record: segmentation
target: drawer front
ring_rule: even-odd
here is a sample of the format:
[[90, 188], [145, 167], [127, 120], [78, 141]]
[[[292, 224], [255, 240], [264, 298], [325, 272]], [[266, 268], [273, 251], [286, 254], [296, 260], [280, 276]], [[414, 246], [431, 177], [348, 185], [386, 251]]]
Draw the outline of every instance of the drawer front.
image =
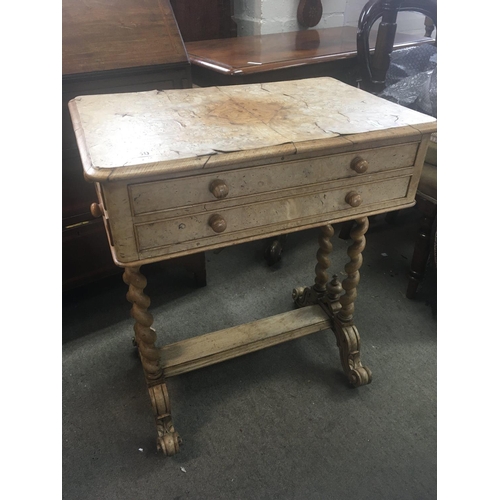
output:
[[[303, 227], [323, 221], [330, 221], [363, 214], [381, 208], [397, 205], [393, 200], [402, 199], [403, 203], [407, 195], [410, 176], [393, 178], [378, 182], [366, 183], [355, 187], [325, 190], [326, 186], [320, 191], [301, 196], [277, 199], [271, 201], [238, 206], [224, 209], [207, 211], [193, 215], [177, 217], [141, 224], [135, 224], [135, 232], [138, 252], [145, 256], [159, 255], [156, 251], [150, 254], [149, 250], [160, 249], [165, 255], [196, 247], [200, 249], [208, 246], [259, 235], [275, 231]], [[345, 199], [350, 192], [360, 196], [361, 202], [359, 206], [352, 207]], [[217, 223], [210, 225], [215, 218]]]
[[[255, 167], [155, 182], [129, 185], [129, 197], [133, 216], [187, 207], [233, 200], [233, 204], [248, 203], [247, 197], [280, 190], [315, 184], [322, 184], [336, 180], [359, 176], [361, 180], [364, 175], [412, 166], [415, 161], [418, 143], [406, 144], [367, 150], [357, 152]], [[360, 158], [367, 162], [366, 172], [358, 173], [353, 169], [353, 160]]]

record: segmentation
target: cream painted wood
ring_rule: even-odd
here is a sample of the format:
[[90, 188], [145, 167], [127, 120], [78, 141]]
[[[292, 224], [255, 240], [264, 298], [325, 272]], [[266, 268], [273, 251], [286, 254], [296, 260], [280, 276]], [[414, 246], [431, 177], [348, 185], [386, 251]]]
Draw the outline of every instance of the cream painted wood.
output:
[[233, 152], [257, 150], [266, 147], [277, 147], [283, 144], [316, 140], [434, 122], [433, 118], [384, 100], [331, 78], [324, 77], [311, 79], [272, 83], [90, 96], [80, 96], [70, 102], [70, 110], [80, 149], [84, 149], [84, 167], [89, 178], [99, 180], [99, 170], [109, 170], [103, 175], [110, 176], [110, 170], [125, 169], [136, 175], [142, 172], [139, 166], [153, 166], [158, 173], [168, 171], [177, 161]]
[[[346, 210], [344, 216], [340, 217], [337, 213], [334, 220], [329, 220], [309, 223], [303, 222], [298, 226], [295, 221], [288, 221], [284, 223], [271, 226], [265, 226], [257, 227], [249, 231], [243, 231], [232, 237], [218, 237], [208, 238], [202, 241], [190, 241], [175, 245], [175, 252], [169, 247], [159, 247], [147, 250], [141, 251], [139, 255], [141, 263], [147, 264], [170, 258], [183, 256], [199, 252], [203, 250], [206, 251], [214, 250], [219, 248], [281, 235], [298, 231], [322, 226], [328, 223], [339, 223], [350, 220], [354, 217], [349, 214], [355, 211], [353, 210]], [[413, 207], [415, 203], [406, 203], [401, 200], [392, 200], [381, 204], [377, 210], [370, 210], [370, 216], [385, 213], [389, 211]], [[121, 267], [129, 265], [121, 263]]]
[[[284, 197], [293, 198], [300, 194], [323, 192], [324, 185], [330, 189], [355, 187], [359, 184], [367, 184], [392, 178], [413, 176], [403, 201], [400, 196], [395, 197], [385, 183], [382, 192], [388, 197], [363, 204], [355, 211], [345, 207], [337, 211], [338, 204], [328, 209], [328, 205], [322, 204], [316, 217], [306, 216], [300, 219], [274, 221], [272, 226], [265, 224], [252, 230], [239, 231], [240, 242], [249, 241], [267, 233], [278, 234], [283, 231], [317, 226], [324, 222], [337, 222], [361, 214], [369, 215], [413, 205], [417, 185], [423, 159], [422, 150], [426, 143], [426, 136], [420, 136], [421, 143], [415, 156], [414, 151], [415, 143], [393, 145], [394, 151], [388, 146], [375, 150], [375, 155], [387, 159], [387, 170], [373, 173], [356, 174], [345, 162], [339, 173], [340, 179], [332, 182], [309, 184], [307, 178], [301, 187], [269, 191], [232, 197], [228, 195], [225, 199], [188, 205], [181, 201], [179, 207], [173, 208], [167, 218], [179, 218], [242, 205], [257, 204]], [[151, 245], [144, 243], [144, 225], [166, 219], [161, 210], [134, 216], [133, 204], [139, 200], [143, 193], [135, 191], [140, 185], [117, 182], [98, 183], [103, 194], [104, 206], [110, 237], [113, 242], [112, 253], [116, 263], [122, 265], [145, 260], [149, 261], [193, 253], [205, 249], [217, 248], [235, 239], [225, 232], [216, 239], [209, 237], [211, 233], [207, 223], [203, 242], [193, 240], [192, 235], [186, 240], [184, 235], [190, 233], [175, 231], [158, 237], [175, 239], [174, 235], [182, 237], [174, 248], [170, 242], [157, 245], [152, 249]], [[180, 182], [177, 187], [198, 181], [200, 177], [193, 175], [170, 181], [161, 177], [156, 181], [162, 188], [152, 188], [155, 182], [150, 182], [146, 185], [160, 201], [145, 202], [148, 208], [161, 207], [162, 202], [170, 193], [164, 194], [163, 186], [171, 182]], [[336, 155], [310, 160], [315, 168], [312, 180], [320, 181], [319, 172], [335, 171]], [[295, 162], [285, 162], [262, 167], [261, 171], [275, 169], [278, 180], [273, 182], [277, 185], [288, 185], [288, 166]], [[224, 170], [219, 177], [230, 176], [233, 185], [244, 185], [244, 175], [249, 169]], [[341, 155], [345, 161], [368, 153], [365, 149], [350, 155]], [[409, 163], [409, 151], [415, 158], [415, 163], [412, 167], [395, 168]], [[247, 224], [247, 218], [243, 215], [232, 228]], [[353, 171], [352, 177], [341, 179], [347, 170]], [[180, 221], [176, 227], [186, 227], [186, 221]], [[173, 191], [172, 197], [181, 195]], [[214, 177], [204, 176], [207, 181]], [[214, 198], [205, 185], [205, 190]], [[291, 179], [292, 184], [299, 181]], [[303, 160], [302, 165], [308, 162]]]
[[416, 170], [415, 166], [411, 166], [374, 174], [364, 173], [362, 178], [351, 177], [327, 182], [311, 184], [305, 184], [287, 189], [276, 190], [272, 191], [239, 197], [232, 198], [228, 197], [217, 201], [178, 207], [170, 210], [162, 210], [133, 216], [133, 220], [137, 223], [153, 222], [167, 218], [192, 215], [210, 211], [223, 209], [275, 200], [282, 198], [291, 198], [302, 195], [323, 192], [328, 185], [327, 189], [351, 188], [361, 184], [414, 175]]
[[351, 153], [336, 155], [314, 159], [295, 161], [273, 165], [269, 165], [216, 174], [209, 174], [157, 182], [130, 185], [129, 189], [132, 209], [135, 215], [199, 204], [209, 204], [219, 201], [210, 190], [211, 183], [218, 178], [227, 186], [228, 194], [222, 199], [229, 200], [274, 191], [362, 175], [352, 168], [351, 163], [358, 157], [364, 159], [368, 165], [366, 172], [374, 173], [414, 165], [418, 142], [399, 146], [360, 151], [355, 154]]
[[[353, 322], [354, 303], [369, 216], [413, 205], [429, 138], [438, 128], [434, 118], [409, 110], [327, 77], [289, 82], [110, 95], [86, 96], [74, 99], [69, 105], [86, 179], [95, 182], [99, 201], [93, 212], [102, 214], [115, 264], [125, 267], [124, 280], [129, 285], [128, 300], [132, 303], [135, 337], [145, 373], [158, 431], [158, 448], [170, 455], [178, 452], [181, 441], [173, 425], [165, 377], [192, 370], [331, 327], [335, 335], [344, 371], [354, 387], [371, 383], [371, 371], [360, 363], [360, 335]], [[301, 309], [158, 348], [149, 310], [150, 300], [143, 292], [147, 281], [140, 271], [141, 265], [313, 227], [321, 227], [313, 287], [296, 287], [292, 300]], [[335, 274], [329, 282], [328, 271], [333, 228], [330, 224], [355, 219], [348, 251], [347, 277], [340, 282]]]
[[[265, 203], [257, 203], [229, 209], [221, 209], [216, 212], [210, 211], [187, 217], [182, 217], [135, 226], [139, 253], [159, 247], [171, 247], [163, 249], [165, 253], [175, 252], [177, 245], [195, 241], [201, 251], [204, 247], [206, 239], [210, 244], [216, 240], [227, 242], [236, 239], [243, 233], [247, 235], [253, 234], [251, 229], [265, 227], [269, 230], [280, 229], [283, 223], [299, 226], [308, 223], [323, 223], [334, 219], [347, 210], [353, 217], [365, 212], [381, 203], [406, 197], [410, 176], [371, 183], [363, 183], [348, 189], [331, 190], [327, 185], [320, 192], [304, 196], [288, 197]], [[216, 213], [223, 217], [228, 227], [223, 233], [215, 234], [208, 222], [211, 216]], [[346, 196], [351, 190], [360, 194], [362, 201], [360, 206], [353, 208], [346, 201]]]
[[317, 304], [259, 320], [249, 323], [191, 338], [162, 347], [160, 364], [164, 367], [165, 376], [169, 377], [197, 369], [281, 343], [330, 328], [331, 320], [327, 313]]

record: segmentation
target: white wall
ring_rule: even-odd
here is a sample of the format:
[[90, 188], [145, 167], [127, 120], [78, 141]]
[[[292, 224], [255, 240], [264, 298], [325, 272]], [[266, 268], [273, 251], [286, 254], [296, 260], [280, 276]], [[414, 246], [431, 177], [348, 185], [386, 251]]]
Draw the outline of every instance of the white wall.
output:
[[[234, 17], [237, 24], [238, 36], [254, 35], [295, 31], [306, 29], [299, 25], [296, 18], [298, 5], [300, 0], [234, 0]], [[367, 0], [322, 0], [323, 10], [322, 20], [314, 29], [342, 26], [357, 26], [359, 15]], [[403, 13], [398, 15], [398, 32], [424, 34], [424, 16], [417, 13]]]
[[237, 24], [237, 32], [238, 36], [253, 35], [257, 35], [261, 34], [262, 11], [261, 6], [262, 0], [234, 0], [234, 19]]

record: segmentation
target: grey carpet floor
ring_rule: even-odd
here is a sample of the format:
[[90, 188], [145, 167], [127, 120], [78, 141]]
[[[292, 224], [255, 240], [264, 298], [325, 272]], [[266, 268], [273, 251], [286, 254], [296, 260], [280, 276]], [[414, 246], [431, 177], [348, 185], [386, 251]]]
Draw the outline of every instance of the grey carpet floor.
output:
[[[179, 454], [169, 458], [156, 451], [154, 421], [140, 364], [131, 343], [133, 323], [125, 297], [126, 286], [118, 276], [63, 296], [63, 498], [68, 500], [293, 499], [419, 500], [436, 498], [437, 470], [436, 447], [436, 269], [430, 265], [416, 300], [405, 299], [407, 274], [418, 224], [418, 211], [412, 209], [401, 212], [395, 224], [388, 224], [381, 215], [373, 220], [368, 234], [354, 319], [362, 340], [362, 361], [374, 372], [371, 385], [351, 389], [342, 370], [333, 332], [324, 331], [173, 378], [167, 381], [175, 426], [184, 440]], [[264, 242], [255, 242], [206, 253], [208, 286], [198, 289], [187, 270], [158, 265], [144, 266], [159, 345], [247, 322], [292, 309], [291, 291], [294, 287], [313, 284], [318, 230], [290, 234], [282, 262], [269, 268], [262, 258]], [[349, 242], [333, 236], [332, 271], [343, 272]]]

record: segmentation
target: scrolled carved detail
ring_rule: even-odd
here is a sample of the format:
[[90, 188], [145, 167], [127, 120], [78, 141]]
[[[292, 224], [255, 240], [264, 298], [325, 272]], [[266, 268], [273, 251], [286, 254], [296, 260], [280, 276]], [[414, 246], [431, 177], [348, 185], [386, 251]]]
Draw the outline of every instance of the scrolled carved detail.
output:
[[318, 303], [318, 296], [315, 290], [311, 287], [298, 287], [293, 289], [292, 294], [292, 298], [294, 302], [297, 307], [303, 307], [316, 304]]
[[135, 340], [139, 353], [147, 384], [150, 398], [156, 422], [157, 434], [157, 449], [162, 450], [164, 454], [171, 456], [178, 452], [181, 440], [173, 425], [167, 388], [164, 379], [163, 370], [160, 365], [160, 352], [156, 345], [156, 333], [151, 327], [154, 318], [147, 310], [150, 305], [150, 298], [143, 291], [147, 284], [145, 276], [140, 273], [140, 266], [136, 267], [126, 267], [123, 277], [124, 282], [129, 286], [127, 300], [132, 303], [131, 315], [136, 321], [134, 326]]
[[171, 456], [179, 452], [182, 441], [178, 433], [175, 431], [171, 415], [170, 406], [166, 385], [163, 383], [149, 388], [149, 393], [156, 419], [157, 435], [157, 449], [162, 451], [166, 456]]
[[359, 281], [359, 271], [362, 261], [361, 253], [365, 245], [364, 235], [368, 228], [368, 217], [356, 219], [356, 224], [352, 230], [350, 235], [354, 242], [348, 249], [348, 255], [351, 261], [344, 267], [348, 277], [341, 282], [335, 274], [329, 282], [327, 271], [330, 265], [329, 255], [332, 250], [331, 239], [334, 233], [333, 226], [327, 225], [322, 227], [318, 240], [320, 248], [317, 253], [316, 277], [315, 284], [311, 287], [294, 288], [292, 296], [296, 305], [302, 307], [317, 304], [333, 319], [332, 328], [336, 337], [343, 369], [352, 385], [356, 387], [370, 383], [372, 378], [371, 371], [362, 365], [360, 358], [360, 340], [358, 331], [352, 322], [354, 307], [353, 303], [356, 296], [356, 287]]
[[368, 384], [372, 381], [372, 374], [370, 370], [362, 365], [360, 357], [360, 338], [357, 329], [354, 325], [345, 325], [336, 315], [334, 322], [334, 332], [336, 336], [337, 344], [340, 353], [340, 357], [343, 369], [348, 378], [349, 382], [355, 387]]

